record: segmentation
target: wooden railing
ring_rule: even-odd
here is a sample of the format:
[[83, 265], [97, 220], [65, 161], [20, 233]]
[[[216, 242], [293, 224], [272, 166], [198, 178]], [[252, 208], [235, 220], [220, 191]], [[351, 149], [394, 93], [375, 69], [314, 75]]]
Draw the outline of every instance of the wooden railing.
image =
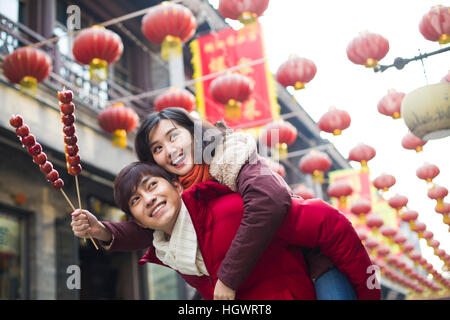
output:
[[[71, 58], [61, 53], [56, 42], [52, 42], [39, 48], [51, 56], [53, 64], [52, 74], [42, 83], [54, 90], [60, 90], [64, 86], [71, 89], [86, 106], [97, 111], [104, 109], [107, 105], [109, 100], [116, 100], [124, 96], [129, 96], [137, 92], [131, 92], [111, 79], [101, 83], [93, 82], [89, 80], [89, 74], [88, 67], [78, 63]], [[13, 21], [1, 14], [0, 15], [0, 60], [3, 61], [7, 55], [11, 53], [18, 47], [29, 45], [46, 40], [41, 35], [21, 24]], [[149, 106], [140, 101], [136, 101], [126, 105], [134, 108], [141, 113], [145, 110], [149, 110]]]

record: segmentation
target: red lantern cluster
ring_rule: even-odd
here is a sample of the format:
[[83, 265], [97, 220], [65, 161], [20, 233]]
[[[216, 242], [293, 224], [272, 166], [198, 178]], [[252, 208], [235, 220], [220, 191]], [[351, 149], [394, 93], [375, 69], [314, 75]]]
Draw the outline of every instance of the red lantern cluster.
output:
[[351, 120], [349, 113], [344, 110], [340, 110], [333, 107], [322, 116], [318, 122], [318, 126], [321, 130], [329, 133], [333, 133], [333, 135], [341, 135], [342, 130], [346, 129], [350, 126]]
[[348, 160], [351, 161], [356, 161], [361, 163], [362, 168], [367, 169], [367, 162], [373, 158], [375, 157], [376, 153], [375, 149], [372, 147], [363, 143], [360, 143], [355, 147], [351, 149], [349, 155]]
[[253, 89], [253, 85], [248, 77], [237, 73], [228, 73], [218, 77], [211, 82], [209, 89], [211, 95], [215, 101], [224, 105], [225, 105], [225, 120], [235, 120], [241, 118], [241, 104], [249, 98]]
[[316, 64], [315, 66], [314, 62], [308, 59], [299, 57], [295, 55], [291, 55], [287, 61], [280, 65], [277, 71], [276, 75], [276, 79], [282, 86], [287, 87], [292, 86], [295, 90], [299, 90], [304, 88], [306, 83], [310, 82], [314, 77], [317, 71]]
[[195, 17], [189, 9], [179, 4], [165, 1], [158, 5], [151, 7], [147, 14], [143, 17], [141, 29], [146, 38], [151, 42], [162, 46], [161, 53], [164, 60], [169, 60], [172, 54], [181, 55], [181, 43], [183, 43], [190, 39], [195, 33], [197, 25]]
[[381, 59], [385, 57], [389, 50], [389, 41], [380, 35], [374, 33], [366, 32], [362, 32], [354, 39], [350, 42], [347, 48], [347, 55], [350, 61], [356, 64], [363, 65], [369, 68], [376, 67]]
[[191, 112], [195, 110], [195, 96], [187, 90], [173, 87], [160, 94], [154, 101], [154, 109], [159, 112], [164, 109], [171, 107], [177, 107], [185, 109], [187, 112]]
[[403, 100], [405, 96], [405, 93], [395, 91], [394, 89], [390, 89], [386, 95], [382, 97], [377, 106], [378, 111], [382, 114], [394, 118], [392, 119], [397, 119], [401, 118], [401, 105]]
[[123, 52], [123, 44], [120, 36], [112, 31], [100, 26], [93, 26], [93, 27], [83, 30], [78, 34], [74, 41], [72, 51], [76, 61], [82, 64], [90, 66], [90, 76], [92, 81], [104, 81], [107, 77], [107, 66], [112, 64], [119, 60]]
[[[287, 157], [287, 147], [295, 142], [298, 133], [296, 128], [288, 122], [281, 121], [277, 121], [268, 124], [262, 129], [260, 139], [261, 143], [270, 148], [272, 148], [274, 154], [274, 158], [279, 159], [283, 159]], [[278, 139], [275, 138], [278, 134]]]
[[419, 25], [419, 29], [423, 36], [428, 40], [442, 44], [446, 44], [450, 42], [450, 7], [438, 5], [431, 8], [431, 10], [423, 16], [421, 21]]
[[137, 125], [139, 121], [139, 117], [133, 109], [123, 106], [123, 104], [117, 104], [113, 106], [106, 109], [99, 114], [98, 118], [98, 122], [100, 126], [105, 132], [113, 134], [113, 139], [112, 141], [113, 145], [118, 146], [124, 148], [126, 147], [126, 133], [132, 131]]
[[420, 152], [423, 150], [423, 146], [428, 142], [417, 137], [410, 132], [408, 132], [403, 138], [401, 143], [403, 147], [404, 148], [410, 150], [415, 150], [416, 152]]
[[316, 182], [323, 183], [324, 180], [323, 175], [324, 172], [328, 171], [331, 166], [332, 162], [328, 155], [326, 153], [314, 150], [311, 150], [308, 154], [301, 158], [299, 163], [299, 167], [303, 173], [308, 174], [313, 174], [313, 181]]
[[35, 94], [36, 93], [37, 83], [44, 81], [49, 75], [52, 69], [52, 65], [50, 57], [44, 51], [30, 47], [24, 47], [14, 50], [12, 54], [7, 55], [3, 63], [3, 72], [10, 82], [20, 84], [22, 90]]
[[248, 0], [244, 1], [240, 0], [220, 0], [219, 5], [218, 11], [223, 17], [228, 18], [235, 20], [239, 20], [242, 24], [248, 24], [254, 22], [258, 17], [262, 15], [267, 8], [270, 0]]

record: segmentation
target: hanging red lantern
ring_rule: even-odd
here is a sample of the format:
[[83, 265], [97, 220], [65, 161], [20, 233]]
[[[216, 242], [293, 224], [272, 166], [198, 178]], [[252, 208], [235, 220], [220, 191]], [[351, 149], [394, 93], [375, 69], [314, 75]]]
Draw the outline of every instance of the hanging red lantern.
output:
[[272, 171], [278, 174], [283, 178], [287, 177], [286, 176], [286, 171], [283, 165], [278, 162], [271, 160], [273, 159], [268, 158], [264, 158], [265, 161], [271, 170]]
[[339, 207], [342, 208], [346, 208], [347, 201], [347, 197], [351, 195], [353, 193], [353, 189], [351, 184], [349, 182], [345, 181], [338, 181], [334, 183], [333, 183], [328, 187], [327, 192], [329, 197], [334, 197], [338, 199], [339, 199]]
[[119, 60], [123, 52], [123, 44], [120, 36], [110, 30], [108, 30], [101, 26], [92, 26], [92, 27], [81, 31], [76, 37], [74, 41], [72, 50], [75, 60], [81, 64], [90, 66], [90, 79], [93, 81], [105, 81], [107, 78], [107, 66], [112, 64]]
[[248, 77], [245, 76], [238, 73], [228, 73], [217, 77], [211, 83], [209, 89], [211, 95], [215, 101], [224, 105], [225, 105], [225, 120], [236, 120], [241, 118], [241, 104], [249, 98], [253, 89], [253, 85]]
[[240, 0], [220, 0], [218, 10], [219, 12], [224, 18], [228, 18], [234, 20], [239, 20], [242, 24], [246, 25], [255, 22], [259, 16], [261, 16], [267, 8], [270, 0], [248, 0], [244, 1]]
[[377, 66], [379, 61], [386, 56], [389, 50], [389, 43], [387, 39], [377, 34], [373, 33], [367, 32], [362, 32], [354, 39], [350, 42], [347, 48], [347, 55], [350, 61], [356, 64], [363, 65], [368, 68], [372, 68]]
[[357, 145], [357, 146], [350, 150], [349, 156], [348, 159], [350, 161], [356, 161], [361, 163], [361, 167], [366, 170], [368, 169], [367, 164], [367, 162], [375, 157], [376, 153], [375, 149], [372, 147], [363, 143], [361, 143]]
[[414, 252], [411, 252], [409, 256], [410, 258], [414, 263], [414, 264], [416, 267], [419, 266], [420, 261], [422, 257], [420, 253], [416, 251], [412, 251]]
[[397, 235], [398, 231], [397, 229], [391, 226], [385, 225], [383, 225], [380, 229], [380, 233], [384, 236], [389, 239], [390, 244], [392, 245], [394, 244], [393, 237]]
[[401, 104], [406, 94], [402, 92], [398, 92], [394, 89], [390, 89], [386, 95], [382, 97], [377, 106], [378, 111], [382, 114], [394, 118], [392, 119], [397, 119], [401, 118]]
[[417, 220], [418, 216], [418, 215], [417, 211], [412, 210], [408, 210], [404, 212], [403, 212], [400, 217], [402, 221], [409, 223], [411, 231], [412, 230], [415, 228], [415, 221]]
[[365, 224], [365, 216], [370, 212], [372, 208], [371, 203], [370, 201], [363, 198], [361, 198], [352, 203], [351, 208], [351, 212], [359, 217], [361, 224]]
[[399, 245], [401, 249], [403, 249], [403, 245], [407, 242], [407, 238], [403, 235], [399, 233], [397, 234], [393, 237], [393, 241], [398, 245]]
[[349, 113], [343, 110], [335, 109], [337, 108], [333, 107], [322, 116], [318, 122], [319, 129], [326, 132], [331, 133], [336, 136], [341, 134], [342, 130], [346, 129], [350, 126], [351, 120]]
[[297, 130], [291, 123], [283, 121], [275, 121], [264, 126], [261, 132], [260, 141], [266, 146], [273, 149], [273, 155], [276, 160], [283, 159], [287, 158], [287, 147], [295, 142], [298, 133]]
[[389, 205], [398, 212], [404, 207], [406, 206], [408, 202], [408, 198], [407, 197], [402, 195], [396, 194], [396, 195], [389, 199], [388, 202]]
[[436, 252], [440, 245], [440, 242], [438, 240], [434, 239], [433, 239], [429, 241], [429, 246], [433, 248], [436, 255]]
[[366, 219], [366, 223], [369, 228], [371, 228], [374, 234], [377, 234], [379, 230], [379, 228], [383, 226], [384, 222], [382, 218], [378, 215], [374, 213], [371, 213], [367, 215]]
[[433, 238], [434, 235], [433, 232], [429, 231], [430, 230], [426, 230], [422, 232], [422, 235], [425, 240], [426, 240], [428, 245], [429, 245], [429, 243]]
[[126, 133], [132, 131], [137, 125], [139, 121], [139, 117], [134, 110], [128, 107], [124, 107], [123, 103], [118, 103], [101, 112], [98, 117], [98, 122], [100, 126], [104, 131], [108, 133], [112, 133], [113, 137], [112, 141], [113, 145], [125, 148], [127, 144], [126, 141]]
[[292, 86], [296, 90], [304, 89], [306, 84], [311, 81], [314, 77], [317, 71], [316, 64], [315, 66], [314, 62], [308, 59], [299, 57], [295, 55], [291, 55], [286, 62], [282, 63], [278, 69], [276, 75], [276, 79], [282, 86], [287, 87]]
[[10, 82], [20, 85], [21, 91], [36, 94], [38, 83], [44, 81], [49, 75], [52, 69], [52, 63], [48, 54], [41, 50], [31, 47], [23, 47], [15, 50], [11, 54], [7, 55], [3, 63], [3, 72]]
[[380, 246], [382, 247], [378, 248], [377, 252], [379, 257], [383, 258], [390, 254], [390, 250], [389, 247], [385, 246]]
[[417, 153], [422, 151], [424, 149], [422, 148], [427, 142], [417, 137], [410, 132], [408, 132], [403, 138], [401, 143], [403, 147], [404, 148], [410, 150], [415, 150]]
[[[443, 215], [443, 222], [448, 225], [450, 226], [450, 203], [448, 203], [444, 202], [442, 207], [439, 207], [439, 209], [436, 205], [435, 210], [436, 212]], [[450, 232], [450, 229], [449, 230]]]
[[422, 240], [423, 236], [422, 232], [426, 230], [426, 225], [424, 223], [420, 222], [416, 222], [414, 228], [411, 230], [417, 232], [420, 239], [421, 238]]
[[172, 87], [155, 98], [154, 103], [154, 109], [159, 112], [164, 109], [171, 107], [177, 107], [185, 109], [187, 112], [191, 112], [195, 110], [195, 96], [187, 90], [174, 87]]
[[369, 250], [369, 252], [373, 257], [375, 254], [375, 250], [380, 244], [379, 240], [378, 240], [374, 238], [367, 238], [364, 243], [365, 247]]
[[315, 198], [316, 197], [313, 190], [312, 190], [308, 188], [303, 185], [298, 185], [293, 191], [294, 194], [299, 196], [306, 200]]
[[197, 26], [196, 19], [190, 10], [182, 5], [165, 1], [157, 5], [150, 8], [146, 15], [143, 17], [142, 22], [141, 29], [146, 38], [151, 42], [161, 46], [161, 55], [163, 59], [167, 61], [172, 57], [182, 56], [182, 44], [190, 39], [195, 33]]
[[326, 153], [314, 150], [311, 150], [307, 155], [303, 156], [299, 162], [299, 167], [303, 173], [308, 174], [312, 174], [314, 182], [324, 183], [324, 178], [323, 176], [324, 172], [328, 171], [331, 166], [332, 162], [328, 155]]
[[439, 42], [439, 44], [446, 44], [450, 42], [450, 7], [438, 5], [431, 8], [429, 12], [424, 15], [419, 25], [419, 29], [423, 36], [428, 40], [435, 42]]
[[450, 71], [449, 71], [446, 76], [443, 77], [440, 82], [442, 83], [446, 83], [450, 82]]
[[415, 247], [414, 246], [414, 245], [408, 242], [405, 242], [403, 246], [403, 251], [408, 254], [412, 251], [413, 251]]
[[426, 181], [427, 183], [431, 183], [434, 178], [438, 175], [439, 175], [440, 171], [438, 167], [436, 165], [428, 163], [424, 163], [423, 165], [416, 170], [416, 173], [417, 177], [421, 179]]
[[448, 191], [447, 188], [438, 185], [434, 185], [433, 187], [428, 190], [428, 196], [429, 198], [437, 201], [437, 203], [436, 208], [439, 210], [443, 209], [444, 207], [443, 199], [448, 195]]
[[396, 180], [394, 176], [387, 174], [383, 173], [379, 176], [372, 182], [375, 187], [376, 188], [385, 192], [389, 190], [396, 182]]

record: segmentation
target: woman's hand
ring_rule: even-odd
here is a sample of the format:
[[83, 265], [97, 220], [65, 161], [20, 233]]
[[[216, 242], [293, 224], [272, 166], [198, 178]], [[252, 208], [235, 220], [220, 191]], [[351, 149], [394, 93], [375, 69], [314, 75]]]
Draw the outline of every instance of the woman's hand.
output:
[[234, 300], [235, 298], [235, 290], [232, 289], [228, 287], [219, 280], [217, 280], [214, 292], [214, 300]]
[[90, 236], [99, 240], [106, 242], [112, 241], [112, 235], [111, 231], [98, 221], [96, 217], [87, 210], [83, 210], [77, 209], [72, 214], [72, 220], [71, 224], [72, 230], [75, 236], [82, 238], [86, 238]]

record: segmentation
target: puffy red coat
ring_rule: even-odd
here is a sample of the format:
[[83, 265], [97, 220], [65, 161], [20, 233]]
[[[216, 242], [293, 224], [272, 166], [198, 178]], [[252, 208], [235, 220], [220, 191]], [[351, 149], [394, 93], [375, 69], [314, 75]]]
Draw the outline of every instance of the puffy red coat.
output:
[[[380, 290], [367, 288], [366, 282], [368, 277], [367, 269], [371, 264], [370, 259], [358, 236], [348, 220], [338, 211], [321, 200], [305, 200], [298, 198], [292, 198], [292, 205], [282, 225], [248, 277], [236, 292], [236, 299], [248, 300], [253, 299], [316, 299], [315, 291], [299, 246], [315, 248], [319, 247], [350, 280], [359, 299], [380, 299]], [[212, 181], [198, 184], [184, 193], [182, 197], [192, 219], [199, 245], [209, 276], [197, 276], [181, 275], [190, 285], [197, 289], [204, 299], [212, 299], [218, 270], [240, 224], [244, 210], [241, 195], [233, 192], [227, 187]], [[165, 265], [156, 257], [154, 248], [150, 247], [139, 262], [140, 265], [149, 262]]]

